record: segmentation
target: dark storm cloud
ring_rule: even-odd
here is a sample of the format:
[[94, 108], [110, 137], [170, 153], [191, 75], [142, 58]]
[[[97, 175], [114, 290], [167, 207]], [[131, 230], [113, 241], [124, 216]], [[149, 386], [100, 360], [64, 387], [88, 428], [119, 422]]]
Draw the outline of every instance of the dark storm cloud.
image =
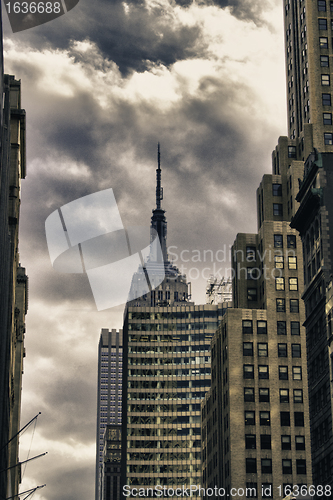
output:
[[[163, 177], [165, 196], [164, 206], [167, 210], [170, 233], [169, 244], [181, 244], [194, 249], [208, 242], [211, 247], [219, 245], [216, 236], [217, 224], [225, 242], [232, 243], [236, 228], [241, 232], [249, 229], [249, 220], [244, 223], [243, 208], [254, 207], [254, 193], [262, 174], [269, 165], [263, 166], [262, 153], [265, 141], [264, 122], [254, 141], [252, 130], [254, 122], [250, 119], [245, 120], [233, 111], [233, 103], [248, 103], [256, 98], [246, 86], [211, 77], [201, 79], [198, 92], [194, 95], [184, 94], [183, 99], [162, 111], [152, 103], [140, 100], [133, 102], [110, 95], [110, 110], [101, 108], [96, 100], [99, 90], [94, 94], [78, 89], [72, 96], [52, 95], [52, 100], [38, 91], [40, 110], [34, 109], [39, 137], [35, 137], [34, 129], [30, 127], [29, 159], [28, 178], [22, 185], [24, 210], [22, 214], [22, 255], [27, 254], [44, 270], [32, 285], [35, 294], [46, 302], [59, 303], [71, 300], [76, 304], [82, 301], [94, 309], [94, 304], [86, 275], [64, 275], [54, 271], [49, 260], [45, 237], [44, 223], [48, 215], [63, 204], [99, 190], [113, 187], [124, 225], [149, 224], [151, 211], [154, 206], [156, 155], [156, 142], [161, 141]], [[66, 175], [66, 163], [79, 165], [76, 173]], [[226, 193], [234, 195], [234, 202], [229, 205], [225, 203]], [[218, 198], [211, 199], [212, 187], [221, 194]], [[40, 75], [31, 73], [28, 80], [37, 81]], [[267, 140], [271, 141], [274, 130], [272, 126], [271, 136], [268, 132]], [[131, 161], [124, 161], [130, 151]], [[255, 217], [251, 217], [251, 221], [255, 230]], [[191, 227], [193, 217], [196, 221], [195, 228]], [[33, 103], [35, 90], [30, 90]], [[143, 164], [147, 168], [140, 173]]]
[[126, 12], [123, 2], [102, 0], [93, 2], [86, 0], [81, 0], [78, 6], [65, 16], [29, 31], [15, 34], [16, 39], [27, 41], [33, 47], [68, 49], [72, 40], [81, 41], [88, 39], [96, 44], [104, 57], [114, 61], [124, 75], [132, 71], [144, 71], [150, 68], [152, 64], [161, 64], [168, 66], [179, 60], [203, 56], [206, 52], [207, 46], [201, 33], [200, 25], [190, 26], [183, 25], [173, 16], [171, 8], [166, 12], [162, 6], [147, 7], [144, 2], [128, 1], [128, 12]]

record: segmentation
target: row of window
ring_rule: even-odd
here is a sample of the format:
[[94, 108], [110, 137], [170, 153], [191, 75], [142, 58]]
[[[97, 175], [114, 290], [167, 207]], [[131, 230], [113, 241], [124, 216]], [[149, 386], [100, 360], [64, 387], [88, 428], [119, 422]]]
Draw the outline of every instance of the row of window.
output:
[[[274, 258], [274, 267], [277, 269], [283, 269], [284, 267], [284, 256], [282, 255], [275, 255]], [[295, 256], [288, 256], [288, 269], [291, 270], [297, 270], [297, 257]]]
[[[257, 288], [247, 288], [247, 299], [249, 302], [258, 301], [258, 292]], [[299, 313], [299, 299], [290, 299], [290, 313]], [[285, 303], [285, 299], [280, 298], [276, 300], [276, 308], [277, 312], [286, 312]], [[277, 278], [276, 283], [276, 290], [284, 291], [284, 278]], [[297, 278], [294, 278], [296, 281], [291, 284], [295, 288], [290, 288], [290, 290], [297, 290], [296, 286], [297, 286]]]
[[[270, 411], [259, 411], [259, 420], [260, 426], [271, 426], [271, 420]], [[304, 427], [304, 412], [294, 412], [294, 427]], [[245, 411], [244, 414], [245, 421], [245, 425], [255, 425], [255, 411]], [[280, 422], [281, 426], [290, 426], [290, 412], [282, 411], [284, 412], [280, 412]]]
[[[252, 387], [244, 387], [244, 402], [255, 402], [255, 389]], [[269, 388], [259, 388], [259, 402], [270, 402], [270, 393]], [[284, 389], [280, 388], [279, 391], [280, 403], [290, 403], [289, 394], [289, 389]], [[293, 389], [293, 403], [303, 403], [303, 389]]]
[[[257, 473], [257, 458], [246, 458], [246, 473]], [[261, 472], [267, 474], [272, 474], [272, 459], [261, 459]], [[296, 462], [296, 473], [302, 475], [306, 474], [306, 459], [297, 459]], [[292, 474], [292, 459], [282, 459], [282, 474]]]
[[[257, 438], [256, 434], [245, 434], [245, 449], [257, 449]], [[261, 434], [260, 437], [260, 450], [267, 449], [271, 449], [271, 434]], [[291, 435], [281, 435], [281, 450], [291, 450]], [[295, 449], [298, 451], [305, 450], [305, 436], [295, 436]]]
[[[318, 21], [318, 27], [320, 31], [326, 31], [328, 27], [328, 23], [326, 18], [319, 18]], [[333, 18], [331, 21], [331, 28], [333, 31]]]
[[129, 311], [128, 316], [129, 319], [138, 320], [157, 320], [166, 319], [170, 320], [179, 319], [196, 319], [200, 318], [204, 319], [208, 318], [217, 319], [218, 314], [217, 310], [203, 310], [181, 311], [178, 310], [174, 311], [145, 312], [141, 311]]
[[[286, 303], [285, 299], [281, 298], [277, 298], [276, 301], [276, 311], [279, 312], [286, 312]], [[297, 299], [290, 299], [289, 303], [290, 307], [290, 312], [293, 313], [298, 313], [299, 311], [299, 300]]]
[[[257, 343], [257, 351], [258, 357], [268, 357], [268, 343]], [[253, 342], [243, 342], [243, 356], [254, 356]], [[292, 344], [291, 346], [292, 358], [301, 358], [301, 344]], [[278, 357], [288, 357], [288, 351], [286, 343], [278, 343]]]
[[[242, 334], [253, 334], [253, 320], [242, 320]], [[287, 335], [287, 330], [286, 321], [277, 321], [277, 335]], [[290, 331], [291, 335], [300, 335], [300, 323], [297, 321], [290, 321]], [[257, 334], [267, 334], [267, 321], [257, 321]], [[276, 299], [280, 301], [285, 299]]]
[[[243, 379], [254, 379], [254, 370], [255, 368], [253, 364], [243, 364]], [[262, 380], [269, 379], [269, 365], [258, 365], [258, 378]], [[288, 366], [283, 365], [278, 367], [279, 380], [288, 380], [289, 378], [288, 370]], [[292, 380], [302, 380], [302, 367], [298, 366], [292, 366]]]
[[[317, 0], [317, 3], [318, 11], [322, 12], [326, 12], [326, 0]], [[331, 0], [329, 3], [330, 7], [330, 11], [333, 12], [333, 1]]]
[[[279, 291], [284, 291], [285, 289], [285, 278], [283, 277], [279, 277], [275, 278], [275, 289]], [[288, 277], [289, 286], [289, 290], [292, 291], [297, 291], [298, 289], [298, 278], [294, 277], [290, 277], [289, 279]]]
[[[274, 234], [274, 247], [277, 248], [283, 248], [283, 235], [279, 234]], [[287, 235], [287, 248], [291, 248], [296, 249], [296, 235]]]

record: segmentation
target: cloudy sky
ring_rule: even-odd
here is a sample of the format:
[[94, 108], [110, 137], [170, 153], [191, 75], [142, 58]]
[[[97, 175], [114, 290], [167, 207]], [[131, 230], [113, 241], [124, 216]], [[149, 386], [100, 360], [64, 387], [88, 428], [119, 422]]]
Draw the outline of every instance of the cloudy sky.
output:
[[[41, 410], [35, 433], [27, 432], [22, 439], [21, 460], [25, 460], [30, 449], [30, 457], [48, 450], [48, 456], [29, 463], [24, 471], [24, 490], [44, 483], [48, 486], [34, 495], [35, 500], [92, 500], [94, 493], [97, 357], [97, 346], [101, 328], [121, 328], [123, 306], [98, 312], [85, 275], [60, 274], [53, 270], [47, 250], [44, 225], [46, 219], [54, 210], [75, 199], [108, 188], [113, 188], [123, 223], [128, 226], [149, 224], [155, 200], [156, 143], [161, 142], [162, 181], [164, 192], [163, 206], [168, 220], [168, 241], [178, 265], [190, 276], [194, 301], [205, 302], [205, 277], [212, 272], [223, 273], [230, 263], [222, 261], [222, 251], [233, 243], [237, 232], [256, 232], [255, 191], [263, 174], [271, 172], [270, 156], [279, 135], [286, 135], [286, 119], [282, 0], [270, 0], [80, 0], [79, 4], [67, 14], [44, 25], [13, 34], [4, 12], [5, 71], [22, 80], [22, 106], [27, 112], [27, 177], [22, 183], [20, 252], [22, 265], [26, 267], [30, 282], [23, 395], [23, 424]], [[212, 250], [214, 262], [184, 262], [194, 254], [203, 260], [204, 250]], [[187, 250], [186, 259], [181, 260], [181, 250]]]

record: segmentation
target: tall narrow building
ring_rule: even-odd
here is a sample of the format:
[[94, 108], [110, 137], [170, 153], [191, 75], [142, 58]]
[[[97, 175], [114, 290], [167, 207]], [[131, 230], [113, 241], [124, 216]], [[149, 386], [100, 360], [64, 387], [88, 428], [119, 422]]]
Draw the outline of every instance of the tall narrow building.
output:
[[27, 277], [19, 262], [18, 242], [20, 203], [20, 185], [26, 174], [25, 132], [25, 112], [21, 107], [21, 82], [16, 80], [14, 76], [4, 75], [3, 70], [2, 35], [1, 16], [0, 19], [0, 87], [2, 99], [0, 106], [0, 402], [0, 499], [17, 496], [20, 479], [20, 468], [18, 464], [18, 441], [17, 434], [19, 430], [20, 418], [22, 376], [24, 349], [25, 317], [27, 306]]
[[[160, 155], [158, 150], [157, 186], [156, 191], [156, 207], [153, 211], [151, 226], [157, 233], [161, 244], [165, 277], [162, 283], [155, 288], [152, 281], [152, 289], [135, 299], [127, 304], [124, 323], [124, 377], [123, 382], [122, 483], [128, 493], [132, 488], [181, 487], [200, 483], [201, 471], [201, 448], [200, 403], [210, 385], [210, 341], [223, 315], [222, 305], [195, 305], [190, 301], [189, 286], [184, 275], [168, 260], [166, 236], [167, 225], [164, 211], [160, 205], [163, 195], [161, 183]], [[138, 290], [145, 269], [141, 269], [133, 276], [132, 287]], [[147, 265], [150, 270], [156, 266], [156, 277], [160, 272], [160, 261], [151, 255]]]
[[[302, 168], [301, 161], [290, 167], [290, 160], [294, 153], [294, 141], [282, 137], [273, 155], [273, 174], [264, 176], [257, 191], [258, 234], [238, 234], [232, 249], [233, 269], [233, 296], [235, 308], [228, 309], [212, 341], [212, 386], [202, 406], [202, 433], [203, 487], [213, 489], [217, 486], [225, 489], [225, 494], [230, 496], [236, 494], [236, 498], [282, 498], [292, 491], [293, 485], [311, 486], [312, 482], [309, 413], [307, 383], [306, 337], [303, 323], [305, 315], [301, 296], [303, 288], [302, 245], [297, 232], [289, 226], [291, 216], [296, 207], [290, 207], [290, 194]], [[277, 157], [279, 161], [278, 174], [276, 166]]]
[[296, 198], [298, 208], [290, 224], [299, 231], [303, 245], [304, 291], [302, 297], [305, 303], [306, 319], [304, 324], [307, 338], [309, 390], [313, 471], [313, 480], [315, 485], [328, 485], [333, 489], [333, 447], [330, 357], [332, 337], [330, 327], [331, 308], [329, 287], [333, 271], [331, 250], [333, 242], [333, 207], [332, 203], [333, 177], [333, 139], [332, 108], [333, 2], [329, 0], [301, 1], [291, 0], [285, 3], [286, 61], [287, 73], [289, 133], [295, 144], [295, 161], [304, 161]]
[[95, 500], [117, 500], [121, 499], [120, 492], [120, 444], [122, 413], [122, 386], [123, 352], [123, 338], [122, 331], [102, 329], [98, 349], [98, 380], [97, 413], [96, 454], [95, 495]]

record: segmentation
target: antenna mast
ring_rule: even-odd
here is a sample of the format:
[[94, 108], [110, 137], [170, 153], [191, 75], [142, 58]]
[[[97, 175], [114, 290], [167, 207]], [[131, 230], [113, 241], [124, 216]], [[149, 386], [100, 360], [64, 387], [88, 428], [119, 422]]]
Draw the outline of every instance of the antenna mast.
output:
[[161, 176], [160, 157], [160, 143], [158, 143], [158, 154], [157, 152], [158, 167], [156, 171], [156, 207], [158, 210], [161, 209], [161, 202], [163, 199], [163, 189], [161, 186]]

